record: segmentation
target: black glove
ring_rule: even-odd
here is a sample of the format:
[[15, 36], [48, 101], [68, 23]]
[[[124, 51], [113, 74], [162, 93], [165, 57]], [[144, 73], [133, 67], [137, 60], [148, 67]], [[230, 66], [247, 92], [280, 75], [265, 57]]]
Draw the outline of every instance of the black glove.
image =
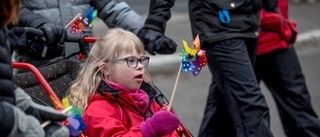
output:
[[[64, 50], [64, 49], [63, 45], [58, 45], [60, 44], [53, 45], [43, 44], [32, 41], [28, 41], [27, 44], [27, 49], [29, 49], [25, 51], [29, 57], [35, 60], [46, 60], [51, 59], [57, 57], [63, 56]], [[43, 54], [45, 46], [47, 49], [45, 53], [44, 52]]]
[[40, 105], [32, 101], [31, 97], [25, 93], [25, 91], [18, 87], [15, 90], [16, 106], [26, 113], [26, 114], [31, 115], [35, 117], [41, 122], [48, 121], [46, 120], [57, 121], [62, 121], [66, 120], [67, 116], [55, 110], [51, 107]]
[[63, 26], [53, 23], [44, 23], [44, 24], [38, 27], [38, 29], [42, 29], [40, 30], [44, 31], [45, 42], [49, 44], [50, 45], [63, 44], [64, 42], [65, 37], [66, 33], [65, 35], [66, 32]]
[[47, 137], [70, 137], [70, 133], [68, 128], [67, 127], [57, 123], [52, 123], [50, 124], [44, 128], [46, 136]]
[[146, 28], [142, 28], [138, 33], [137, 35], [144, 44], [145, 46], [145, 50], [149, 52], [151, 55], [155, 55], [156, 54], [155, 52], [159, 53], [160, 54], [173, 54], [176, 50], [177, 44], [171, 39], [167, 37], [162, 33], [158, 31], [152, 29]]
[[151, 55], [155, 55], [156, 54], [155, 52], [159, 53], [160, 54], [173, 54], [176, 50], [177, 45], [173, 40], [169, 38], [164, 35], [166, 26], [166, 23], [162, 21], [158, 21], [157, 19], [152, 19], [152, 17], [151, 16], [146, 19], [146, 20], [143, 28], [139, 31], [137, 35], [143, 43], [145, 46], [145, 50], [148, 51]]
[[13, 27], [13, 28], [8, 30], [8, 37], [10, 45], [11, 51], [15, 50], [16, 49], [26, 49], [27, 45], [26, 43], [27, 39], [26, 35], [25, 30], [24, 28], [17, 27]]

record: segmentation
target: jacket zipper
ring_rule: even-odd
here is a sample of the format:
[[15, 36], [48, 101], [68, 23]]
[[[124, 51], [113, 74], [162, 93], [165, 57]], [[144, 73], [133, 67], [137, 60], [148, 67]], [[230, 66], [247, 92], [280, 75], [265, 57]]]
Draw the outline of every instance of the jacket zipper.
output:
[[[147, 118], [140, 110], [131, 104], [121, 97], [118, 97], [121, 99], [135, 110], [144, 118], [145, 121]], [[148, 107], [148, 109], [149, 109], [149, 108]]]

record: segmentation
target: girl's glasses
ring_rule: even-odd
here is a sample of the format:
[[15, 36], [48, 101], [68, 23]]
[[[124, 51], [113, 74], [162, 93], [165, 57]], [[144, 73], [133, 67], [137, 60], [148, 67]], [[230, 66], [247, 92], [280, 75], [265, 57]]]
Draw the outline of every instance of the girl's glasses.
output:
[[122, 61], [126, 61], [127, 62], [127, 66], [130, 68], [136, 68], [138, 64], [139, 61], [141, 65], [142, 64], [145, 69], [147, 67], [149, 63], [150, 57], [144, 56], [143, 56], [140, 58], [135, 57], [131, 56], [132, 57], [122, 58], [118, 58], [113, 60], [114, 64], [115, 63]]

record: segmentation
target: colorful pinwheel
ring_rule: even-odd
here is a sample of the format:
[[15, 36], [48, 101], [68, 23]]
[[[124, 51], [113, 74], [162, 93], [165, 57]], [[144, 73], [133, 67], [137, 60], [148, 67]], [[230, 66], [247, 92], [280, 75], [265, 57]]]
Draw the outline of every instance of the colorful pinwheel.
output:
[[200, 43], [199, 36], [197, 35], [193, 42], [193, 44], [191, 48], [190, 48], [185, 40], [182, 40], [182, 42], [184, 47], [185, 48], [181, 50], [180, 56], [182, 60], [182, 70], [185, 72], [189, 72], [191, 71], [194, 76], [197, 76], [200, 72], [203, 66], [205, 66], [207, 63], [207, 59], [205, 55], [206, 54], [204, 50], [200, 50]]
[[[82, 110], [73, 105], [71, 105], [72, 108], [71, 109], [68, 114], [69, 114], [66, 121], [64, 123], [65, 126], [67, 126], [70, 132], [70, 136], [77, 136], [83, 132], [83, 131], [86, 127], [85, 123], [83, 121], [81, 115], [82, 117]], [[67, 98], [63, 98], [62, 101], [64, 107], [66, 108], [70, 107], [70, 105], [68, 100]]]
[[75, 21], [73, 23], [71, 27], [70, 33], [73, 34], [81, 33], [83, 30], [89, 27], [92, 27], [93, 22], [95, 19], [97, 15], [97, 10], [92, 7], [91, 7], [87, 13], [86, 13], [85, 17], [81, 17], [81, 16]]
[[182, 62], [180, 65], [176, 80], [172, 94], [167, 110], [169, 110], [170, 111], [176, 91], [176, 89], [179, 79], [181, 70], [185, 72], [189, 72], [191, 71], [194, 76], [197, 76], [200, 72], [203, 66], [205, 66], [207, 63], [207, 59], [205, 55], [205, 51], [204, 50], [200, 50], [200, 43], [199, 36], [197, 35], [192, 44], [193, 44], [191, 48], [190, 48], [185, 40], [182, 40], [182, 42], [184, 47], [185, 48], [181, 50], [180, 56], [182, 60]]

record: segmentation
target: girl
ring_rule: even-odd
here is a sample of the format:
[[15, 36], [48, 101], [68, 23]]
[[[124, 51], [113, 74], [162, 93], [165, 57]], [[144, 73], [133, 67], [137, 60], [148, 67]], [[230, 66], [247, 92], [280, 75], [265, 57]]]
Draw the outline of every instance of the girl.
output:
[[177, 129], [181, 123], [178, 117], [169, 111], [163, 111], [155, 101], [156, 91], [149, 85], [151, 83], [145, 69], [148, 66], [150, 58], [144, 55], [144, 48], [142, 43], [137, 36], [130, 32], [119, 28], [109, 29], [106, 35], [99, 39], [92, 48], [85, 62], [76, 79], [69, 90], [69, 98], [71, 103], [84, 110], [83, 119], [87, 126], [84, 134], [90, 137], [105, 136], [143, 136], [147, 137], [164, 136], [179, 136]]

